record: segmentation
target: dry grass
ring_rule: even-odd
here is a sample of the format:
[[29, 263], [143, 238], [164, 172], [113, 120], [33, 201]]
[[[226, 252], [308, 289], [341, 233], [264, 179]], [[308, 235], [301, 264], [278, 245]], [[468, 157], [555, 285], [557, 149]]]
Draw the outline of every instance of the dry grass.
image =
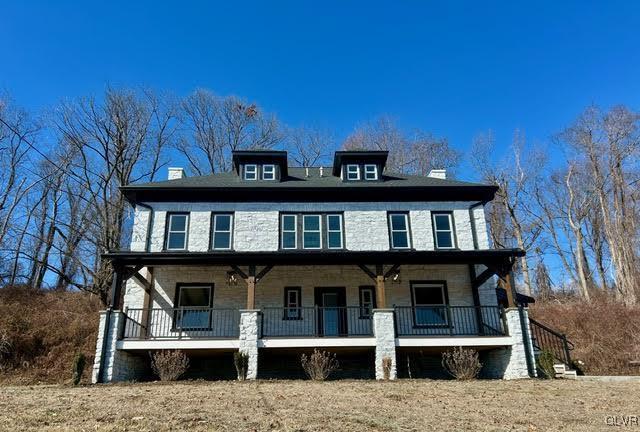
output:
[[568, 339], [575, 343], [575, 350], [570, 354], [574, 360], [581, 360], [585, 363], [584, 370], [588, 375], [638, 375], [640, 370], [637, 366], [632, 367], [627, 364], [631, 360], [640, 360], [640, 306], [628, 307], [603, 297], [594, 299], [591, 303], [585, 303], [581, 300], [573, 299], [552, 300], [533, 304], [530, 311], [532, 317], [551, 327], [567, 334]]
[[160, 383], [74, 387], [51, 386], [21, 387], [0, 387], [0, 430], [207, 430], [244, 431], [281, 430], [285, 431], [464, 430], [524, 430], [528, 431], [559, 430], [585, 431], [606, 429], [605, 418], [609, 415], [637, 415], [640, 389], [637, 383], [599, 383], [531, 380], [523, 381], [402, 381], [392, 382], [352, 381], [314, 382], [310, 381], [196, 382], [165, 384]]

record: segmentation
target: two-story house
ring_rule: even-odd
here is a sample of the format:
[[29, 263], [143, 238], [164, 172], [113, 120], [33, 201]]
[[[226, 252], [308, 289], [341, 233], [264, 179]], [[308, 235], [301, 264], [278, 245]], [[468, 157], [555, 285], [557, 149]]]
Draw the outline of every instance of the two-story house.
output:
[[[490, 248], [483, 206], [493, 199], [496, 187], [447, 179], [445, 170], [434, 170], [427, 176], [400, 175], [385, 171], [387, 151], [336, 151], [332, 167], [289, 167], [285, 151], [238, 151], [233, 154], [233, 172], [186, 178], [182, 169], [170, 168], [168, 181], [128, 185], [121, 190], [136, 211], [130, 250], [106, 253], [115, 271], [111, 305], [101, 316], [93, 378], [96, 383], [136, 379], [149, 364], [149, 351], [177, 348], [199, 358], [240, 350], [249, 356], [249, 378], [261, 377], [260, 361], [267, 353], [272, 358], [285, 348], [289, 353], [317, 347], [327, 350], [359, 349], [370, 353], [371, 364], [361, 364], [382, 379], [385, 360], [392, 362], [390, 377], [395, 378], [398, 353], [413, 350], [443, 351], [458, 346], [473, 347], [481, 352], [485, 375], [503, 378], [527, 377], [535, 374], [527, 311], [517, 305], [510, 268], [523, 250]], [[497, 280], [504, 289], [502, 305], [496, 290]]]

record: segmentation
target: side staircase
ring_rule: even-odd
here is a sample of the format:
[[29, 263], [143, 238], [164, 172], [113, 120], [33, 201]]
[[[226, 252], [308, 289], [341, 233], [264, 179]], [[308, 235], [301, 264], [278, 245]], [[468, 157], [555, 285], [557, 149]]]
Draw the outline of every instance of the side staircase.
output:
[[577, 371], [573, 370], [570, 352], [575, 347], [567, 338], [565, 334], [560, 333], [537, 321], [530, 318], [531, 336], [534, 350], [534, 354], [537, 360], [539, 355], [544, 351], [548, 351], [552, 354], [555, 360], [554, 366], [555, 378], [566, 379], [577, 379]]

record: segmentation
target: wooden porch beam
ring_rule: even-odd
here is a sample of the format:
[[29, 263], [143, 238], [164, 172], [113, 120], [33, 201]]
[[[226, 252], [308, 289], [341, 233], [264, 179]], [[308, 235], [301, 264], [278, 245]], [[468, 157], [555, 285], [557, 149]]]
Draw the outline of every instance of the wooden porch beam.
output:
[[382, 264], [378, 264], [376, 267], [376, 275], [375, 279], [376, 283], [376, 292], [377, 304], [378, 308], [386, 308], [386, 298], [385, 283], [385, 279], [384, 268]]
[[386, 279], [393, 274], [400, 268], [400, 264], [395, 264], [384, 274], [384, 278]]
[[132, 276], [143, 288], [146, 293], [146, 294], [150, 294], [152, 286], [150, 281], [148, 280], [139, 273], [139, 271], [137, 271], [132, 274]]
[[473, 274], [474, 276], [472, 280], [472, 287], [476, 289], [478, 288], [496, 274], [496, 270], [492, 268], [488, 268], [483, 271], [479, 276], [475, 276], [475, 272], [474, 265], [470, 263], [470, 268], [474, 268]]
[[241, 270], [238, 266], [234, 265], [230, 265], [230, 266], [242, 279], [246, 280], [248, 277], [248, 275]]
[[256, 276], [256, 281], [260, 281], [263, 278], [272, 270], [274, 266], [272, 265], [266, 265]]
[[376, 274], [369, 269], [366, 265], [362, 264], [358, 264], [358, 267], [368, 276], [373, 280], [376, 280]]

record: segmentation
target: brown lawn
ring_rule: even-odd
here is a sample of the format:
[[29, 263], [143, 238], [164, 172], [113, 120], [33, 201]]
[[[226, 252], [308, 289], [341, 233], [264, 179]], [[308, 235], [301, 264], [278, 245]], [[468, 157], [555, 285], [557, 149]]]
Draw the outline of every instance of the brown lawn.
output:
[[362, 431], [385, 430], [393, 431], [466, 430], [568, 430], [572, 431], [621, 429], [607, 426], [606, 417], [634, 415], [640, 416], [640, 385], [636, 383], [608, 383], [530, 380], [524, 381], [478, 381], [472, 382], [404, 380], [396, 382], [340, 381], [320, 383], [305, 381], [199, 382], [83, 386], [79, 387], [51, 386], [24, 386], [0, 387], [0, 430], [205, 430]]

